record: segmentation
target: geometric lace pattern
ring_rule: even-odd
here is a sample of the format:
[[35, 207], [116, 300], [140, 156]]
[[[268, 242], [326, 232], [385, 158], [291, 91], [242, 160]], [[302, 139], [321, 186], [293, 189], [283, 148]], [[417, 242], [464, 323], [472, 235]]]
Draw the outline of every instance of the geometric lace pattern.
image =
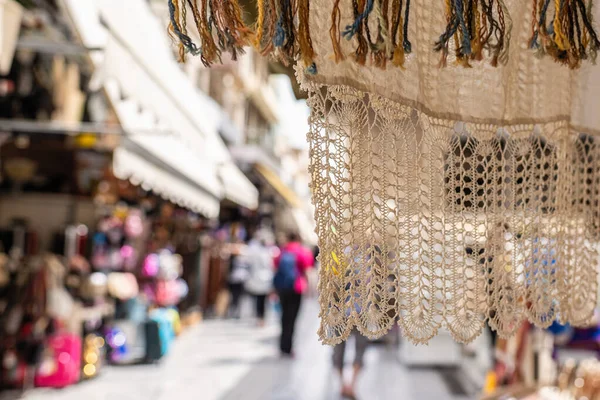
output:
[[469, 342], [479, 335], [487, 322], [501, 337], [513, 334], [525, 318], [540, 327], [548, 327], [555, 320], [578, 326], [588, 324], [597, 303], [598, 239], [600, 235], [600, 143], [596, 137], [577, 134], [565, 119], [541, 124], [501, 126], [490, 124], [472, 124], [432, 117], [411, 107], [395, 103], [377, 95], [341, 85], [320, 85], [304, 82], [311, 111], [309, 132], [311, 185], [320, 250], [320, 339], [330, 345], [345, 340], [354, 328], [372, 339], [382, 336], [397, 322], [404, 337], [415, 343], [427, 343], [441, 328], [448, 330], [458, 342]]

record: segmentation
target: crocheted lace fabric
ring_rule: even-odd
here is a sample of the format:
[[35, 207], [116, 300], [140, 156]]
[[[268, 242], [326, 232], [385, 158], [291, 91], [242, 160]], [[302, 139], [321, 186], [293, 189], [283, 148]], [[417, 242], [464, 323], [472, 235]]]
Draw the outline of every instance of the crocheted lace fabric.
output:
[[[354, 328], [375, 339], [399, 322], [403, 335], [415, 343], [425, 343], [444, 327], [460, 342], [473, 341], [487, 322], [503, 336], [512, 334], [524, 318], [543, 328], [556, 320], [584, 326], [593, 314], [597, 298], [598, 241], [600, 237], [600, 138], [596, 137], [600, 121], [595, 94], [600, 83], [595, 66], [585, 65], [576, 72], [547, 58], [538, 58], [528, 47], [533, 17], [529, 0], [505, 0], [507, 31], [512, 43], [500, 56], [500, 66], [492, 67], [487, 61], [471, 62], [468, 69], [458, 63], [451, 40], [445, 67], [440, 68], [440, 54], [431, 50], [446, 22], [444, 1], [412, 0], [408, 30], [413, 49], [402, 67], [391, 67], [360, 66], [349, 57], [338, 63], [333, 60], [330, 40], [331, 10], [330, 1], [312, 1], [310, 11], [310, 29], [315, 54], [316, 74], [309, 74], [298, 68], [298, 77], [310, 98], [310, 169], [320, 251], [320, 285], [321, 324], [319, 335], [325, 343], [335, 344], [346, 338]], [[351, 0], [340, 0], [341, 20], [353, 20]], [[351, 54], [356, 46], [355, 39], [341, 42], [344, 54]]]

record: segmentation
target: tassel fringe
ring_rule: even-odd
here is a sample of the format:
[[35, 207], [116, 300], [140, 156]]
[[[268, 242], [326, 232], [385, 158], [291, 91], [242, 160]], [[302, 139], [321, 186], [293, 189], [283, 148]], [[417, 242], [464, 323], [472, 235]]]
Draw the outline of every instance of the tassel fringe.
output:
[[453, 38], [457, 62], [469, 68], [469, 60], [482, 61], [484, 49], [489, 53], [492, 65], [505, 64], [508, 60], [508, 54], [511, 36], [512, 22], [506, 6], [503, 0], [446, 0], [446, 9], [447, 25], [445, 30], [440, 36], [433, 49], [442, 53], [440, 65], [445, 67], [450, 48], [451, 40]]
[[[258, 15], [256, 23], [251, 29], [245, 22], [239, 0], [167, 0], [170, 20], [168, 32], [178, 44], [179, 60], [183, 62], [188, 54], [198, 55], [206, 67], [221, 61], [223, 53], [229, 53], [234, 60], [243, 52], [245, 46], [252, 45], [264, 56], [272, 55], [286, 65], [298, 59], [309, 74], [317, 73], [309, 21], [311, 0], [257, 0]], [[351, 3], [353, 19], [343, 26], [342, 0], [332, 0], [331, 23], [329, 31], [335, 63], [346, 59], [349, 51], [344, 47], [353, 47], [354, 61], [364, 66], [368, 60], [374, 66], [385, 69], [388, 64], [403, 68], [412, 49], [409, 34], [411, 0], [346, 0]], [[445, 2], [446, 26], [432, 48], [441, 54], [440, 67], [447, 66], [449, 53], [453, 52], [457, 64], [470, 67], [472, 62], [488, 58], [494, 67], [508, 63], [513, 22], [504, 0], [431, 0]], [[592, 0], [528, 0], [532, 2], [531, 19], [531, 36], [528, 45], [539, 56], [550, 56], [556, 61], [577, 69], [586, 58], [595, 62], [600, 43], [592, 21]], [[188, 32], [188, 22], [192, 26], [192, 20], [200, 40], [199, 44], [194, 43]], [[348, 41], [349, 46], [342, 46], [342, 36]]]
[[595, 63], [597, 52], [600, 47], [600, 42], [592, 23], [592, 0], [586, 3], [582, 0], [540, 0], [533, 3], [533, 11], [532, 36], [529, 42], [529, 48], [536, 49], [539, 56], [547, 55], [551, 57], [557, 62], [567, 65], [571, 68], [578, 68], [583, 60], [589, 59]]

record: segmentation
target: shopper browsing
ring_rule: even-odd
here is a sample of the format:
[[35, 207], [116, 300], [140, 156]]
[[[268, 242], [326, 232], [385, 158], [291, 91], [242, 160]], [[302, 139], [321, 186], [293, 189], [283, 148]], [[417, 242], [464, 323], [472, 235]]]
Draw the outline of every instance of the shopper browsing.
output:
[[280, 255], [276, 258], [275, 263], [277, 270], [273, 280], [274, 286], [279, 296], [282, 310], [281, 321], [282, 327], [280, 341], [280, 348], [282, 356], [289, 356], [294, 355], [292, 351], [294, 330], [296, 321], [300, 308], [302, 296], [306, 291], [308, 287], [306, 275], [307, 270], [314, 265], [314, 259], [311, 252], [306, 249], [301, 243], [297, 234], [293, 233], [288, 236], [288, 243], [283, 247]]

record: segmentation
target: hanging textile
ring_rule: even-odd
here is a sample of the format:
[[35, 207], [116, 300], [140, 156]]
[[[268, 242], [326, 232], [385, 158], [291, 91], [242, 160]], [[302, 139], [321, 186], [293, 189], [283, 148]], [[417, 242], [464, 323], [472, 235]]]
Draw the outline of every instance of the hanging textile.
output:
[[[460, 342], [469, 342], [480, 334], [487, 321], [502, 337], [515, 333], [524, 319], [545, 328], [556, 320], [584, 326], [593, 314], [597, 297], [598, 242], [600, 235], [600, 117], [596, 110], [599, 77], [593, 63], [600, 44], [593, 26], [592, 2], [578, 0], [258, 0], [259, 14], [254, 34], [236, 28], [241, 11], [235, 2], [199, 0], [184, 2], [197, 16], [201, 42], [190, 46], [183, 19], [174, 18], [170, 28], [181, 39], [181, 55], [198, 52], [207, 66], [218, 61], [222, 51], [236, 55], [249, 43], [284, 62], [296, 61], [297, 78], [310, 97], [310, 170], [320, 252], [320, 338], [331, 345], [346, 339], [354, 327], [368, 337], [380, 337], [398, 322], [409, 341], [425, 343], [444, 327]], [[172, 18], [182, 14], [183, 0], [176, 15], [176, 0], [170, 0]]]

